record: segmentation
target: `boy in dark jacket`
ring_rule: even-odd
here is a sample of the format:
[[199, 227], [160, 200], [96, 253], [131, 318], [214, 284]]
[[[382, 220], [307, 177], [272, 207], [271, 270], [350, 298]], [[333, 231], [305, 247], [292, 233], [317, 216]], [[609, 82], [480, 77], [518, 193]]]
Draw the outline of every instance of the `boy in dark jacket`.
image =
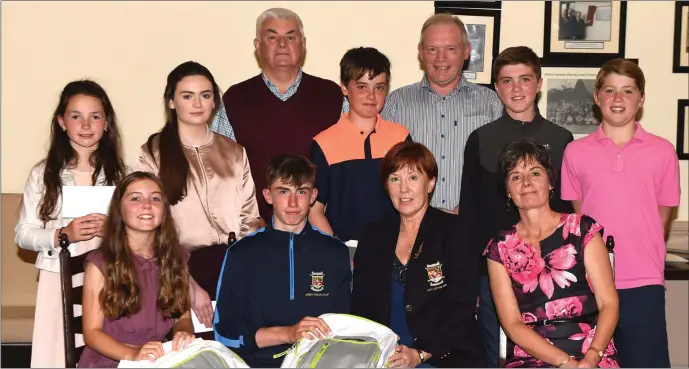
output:
[[218, 297], [213, 326], [216, 340], [226, 345], [243, 358], [250, 367], [280, 367], [283, 353], [301, 337], [322, 338], [329, 332], [329, 326], [317, 316], [327, 313], [348, 313], [350, 308], [351, 265], [348, 248], [340, 241], [323, 233], [308, 223], [307, 218], [310, 207], [317, 197], [315, 186], [315, 167], [301, 155], [284, 155], [271, 159], [267, 172], [268, 189], [263, 189], [264, 198], [274, 209], [271, 223], [235, 243], [227, 252], [218, 284]]

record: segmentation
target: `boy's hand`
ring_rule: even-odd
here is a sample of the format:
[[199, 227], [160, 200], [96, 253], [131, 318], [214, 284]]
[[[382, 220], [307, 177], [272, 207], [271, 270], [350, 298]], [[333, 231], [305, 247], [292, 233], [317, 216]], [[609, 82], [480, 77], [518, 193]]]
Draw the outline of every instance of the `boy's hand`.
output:
[[288, 343], [294, 343], [301, 338], [314, 339], [321, 339], [326, 337], [331, 331], [329, 327], [322, 318], [305, 317], [298, 323], [287, 328], [287, 339]]

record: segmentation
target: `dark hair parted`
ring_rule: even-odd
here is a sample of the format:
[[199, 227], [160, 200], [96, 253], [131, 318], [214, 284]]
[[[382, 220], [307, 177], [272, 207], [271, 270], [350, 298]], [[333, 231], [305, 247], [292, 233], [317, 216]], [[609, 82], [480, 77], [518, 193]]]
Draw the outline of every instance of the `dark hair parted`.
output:
[[171, 205], [175, 205], [186, 196], [190, 167], [184, 152], [179, 133], [176, 110], [169, 107], [169, 102], [173, 101], [178, 83], [187, 76], [203, 76], [211, 82], [215, 107], [211, 116], [215, 116], [215, 112], [221, 107], [221, 96], [220, 91], [211, 72], [204, 66], [196, 62], [190, 61], [181, 64], [171, 71], [168, 76], [163, 98], [166, 116], [166, 122], [161, 131], [150, 136], [145, 147], [149, 154], [154, 158], [154, 140], [157, 136], [160, 161], [158, 175], [162, 182]]
[[628, 77], [634, 80], [637, 87], [643, 97], [645, 93], [645, 79], [643, 71], [637, 64], [630, 60], [622, 58], [617, 58], [609, 61], [602, 65], [597, 75], [595, 85], [595, 91], [598, 92], [603, 86], [606, 77], [612, 73]]
[[157, 307], [166, 316], [177, 318], [190, 309], [188, 270], [183, 255], [185, 251], [180, 244], [174, 221], [170, 212], [170, 204], [166, 196], [160, 180], [153, 174], [137, 171], [126, 176], [114, 191], [104, 229], [104, 237], [99, 249], [103, 256], [106, 268], [104, 272], [104, 285], [99, 297], [102, 309], [106, 317], [116, 319], [137, 313], [141, 307], [141, 297], [132, 252], [129, 246], [122, 209], [122, 201], [129, 186], [138, 180], [151, 180], [161, 188], [164, 210], [161, 224], [155, 232], [154, 253], [157, 263], [159, 286], [157, 301]]
[[427, 175], [430, 179], [437, 178], [438, 174], [438, 168], [437, 163], [433, 155], [427, 147], [420, 143], [404, 141], [395, 145], [387, 152], [382, 161], [381, 165], [380, 180], [383, 187], [387, 190], [388, 177], [392, 174], [405, 167], [414, 168]]
[[295, 154], [286, 154], [274, 157], [269, 161], [266, 176], [266, 186], [269, 188], [274, 183], [279, 180], [288, 185], [292, 185], [298, 188], [304, 185], [308, 185], [315, 186], [316, 168], [308, 159], [301, 155]]
[[552, 166], [549, 150], [545, 147], [532, 139], [527, 138], [512, 142], [504, 146], [499, 156], [499, 170], [503, 177], [504, 183], [508, 183], [509, 173], [522, 161], [528, 163], [535, 162], [542, 166], [546, 171], [550, 185], [554, 186], [556, 178], [556, 172]]
[[116, 185], [126, 173], [125, 167], [121, 154], [121, 142], [117, 119], [114, 109], [106, 92], [98, 83], [90, 80], [79, 80], [68, 83], [63, 89], [60, 95], [58, 104], [53, 113], [51, 125], [50, 145], [47, 156], [44, 160], [45, 168], [43, 179], [45, 189], [38, 213], [40, 219], [44, 222], [56, 219], [54, 213], [58, 199], [62, 191], [61, 172], [66, 166], [74, 164], [76, 160], [83, 160], [87, 158], [77, 158], [77, 154], [71, 145], [67, 132], [61, 128], [58, 118], [64, 116], [71, 98], [78, 95], [88, 96], [100, 100], [105, 116], [105, 124], [106, 130], [100, 140], [97, 148], [88, 159], [94, 170], [91, 181], [95, 184], [99, 174], [103, 172], [106, 185]]
[[376, 49], [371, 47], [357, 47], [349, 50], [345, 53], [340, 62], [340, 79], [342, 84], [346, 86], [352, 80], [357, 81], [367, 73], [370, 80], [383, 73], [386, 73], [386, 83], [389, 83], [390, 77], [391, 64], [388, 58], [382, 53]]
[[538, 56], [531, 48], [524, 46], [517, 46], [515, 47], [511, 47], [504, 50], [495, 58], [493, 71], [496, 82], [502, 68], [508, 65], [512, 65], [523, 64], [531, 68], [539, 81], [541, 78], [541, 64]]

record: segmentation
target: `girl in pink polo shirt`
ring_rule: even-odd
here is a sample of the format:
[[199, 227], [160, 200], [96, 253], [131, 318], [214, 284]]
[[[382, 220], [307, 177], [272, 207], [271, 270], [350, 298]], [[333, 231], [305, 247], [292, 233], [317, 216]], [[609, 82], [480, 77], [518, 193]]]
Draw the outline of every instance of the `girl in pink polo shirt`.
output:
[[637, 114], [644, 102], [645, 78], [637, 64], [625, 59], [614, 59], [603, 65], [596, 79], [594, 99], [601, 112], [602, 122], [597, 131], [568, 145], [564, 155], [562, 173], [562, 199], [573, 201], [576, 210], [594, 218], [604, 226], [606, 235], [614, 235], [616, 256], [615, 271], [615, 283], [618, 290], [620, 311], [615, 337], [621, 367], [670, 367], [665, 314], [664, 266], [666, 250], [665, 236], [669, 227], [672, 208], [679, 205], [680, 195], [678, 158], [671, 143], [644, 130], [637, 120]]

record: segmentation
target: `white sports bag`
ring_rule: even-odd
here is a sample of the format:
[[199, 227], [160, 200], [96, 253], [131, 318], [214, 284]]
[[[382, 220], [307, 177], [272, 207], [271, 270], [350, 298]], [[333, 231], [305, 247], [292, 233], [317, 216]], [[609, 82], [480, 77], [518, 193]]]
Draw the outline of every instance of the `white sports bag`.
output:
[[179, 351], [172, 351], [172, 341], [164, 342], [163, 347], [165, 354], [153, 362], [147, 360], [133, 361], [121, 360], [117, 368], [249, 368], [249, 366], [237, 355], [228, 348], [219, 342], [206, 340], [199, 338], [195, 338], [186, 348]]
[[330, 328], [331, 332], [326, 338], [314, 340], [303, 338], [299, 340], [287, 351], [281, 368], [385, 368], [397, 345], [398, 338], [396, 334], [386, 326], [361, 317], [345, 314], [325, 314], [320, 316]]

